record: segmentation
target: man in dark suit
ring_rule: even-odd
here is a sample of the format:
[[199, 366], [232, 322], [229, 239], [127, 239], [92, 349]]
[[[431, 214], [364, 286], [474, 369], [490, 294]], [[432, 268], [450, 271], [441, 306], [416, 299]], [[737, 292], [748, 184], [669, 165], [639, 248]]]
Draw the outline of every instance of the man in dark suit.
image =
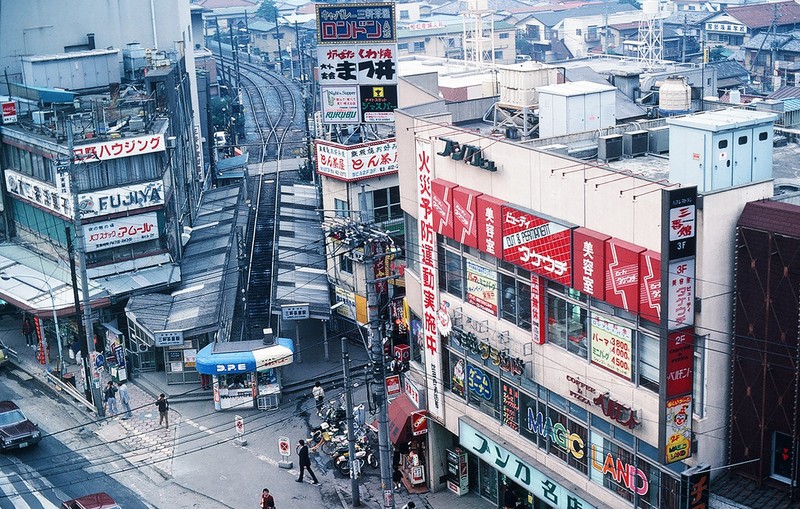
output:
[[319, 484], [319, 483], [314, 473], [311, 469], [308, 446], [306, 445], [305, 441], [301, 439], [299, 441], [296, 449], [299, 457], [300, 474], [296, 482], [303, 482], [304, 470], [307, 470], [313, 480], [313, 484]]

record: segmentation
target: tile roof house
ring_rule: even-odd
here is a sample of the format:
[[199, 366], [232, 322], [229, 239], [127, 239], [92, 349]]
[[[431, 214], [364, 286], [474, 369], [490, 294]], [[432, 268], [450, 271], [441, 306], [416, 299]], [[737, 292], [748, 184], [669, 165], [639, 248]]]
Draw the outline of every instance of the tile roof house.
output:
[[770, 32], [777, 33], [784, 33], [800, 28], [800, 4], [793, 1], [786, 2], [764, 3], [731, 7], [705, 20], [705, 29], [708, 42], [713, 45], [721, 45], [733, 48], [741, 46], [757, 34]]

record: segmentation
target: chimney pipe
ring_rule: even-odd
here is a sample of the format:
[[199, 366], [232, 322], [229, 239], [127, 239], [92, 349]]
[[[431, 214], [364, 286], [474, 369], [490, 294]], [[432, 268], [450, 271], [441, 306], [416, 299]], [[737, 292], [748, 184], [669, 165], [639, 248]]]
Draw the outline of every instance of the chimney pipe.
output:
[[88, 42], [88, 46], [89, 50], [93, 50], [96, 49], [95, 40], [95, 34], [93, 33], [88, 33], [87, 36]]

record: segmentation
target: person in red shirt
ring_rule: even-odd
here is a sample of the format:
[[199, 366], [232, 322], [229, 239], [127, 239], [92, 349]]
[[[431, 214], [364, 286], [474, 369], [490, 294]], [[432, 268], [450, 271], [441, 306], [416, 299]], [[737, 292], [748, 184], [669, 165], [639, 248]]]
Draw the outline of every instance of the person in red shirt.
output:
[[264, 488], [262, 492], [261, 503], [261, 509], [274, 509], [275, 507], [274, 498], [270, 493], [268, 488]]

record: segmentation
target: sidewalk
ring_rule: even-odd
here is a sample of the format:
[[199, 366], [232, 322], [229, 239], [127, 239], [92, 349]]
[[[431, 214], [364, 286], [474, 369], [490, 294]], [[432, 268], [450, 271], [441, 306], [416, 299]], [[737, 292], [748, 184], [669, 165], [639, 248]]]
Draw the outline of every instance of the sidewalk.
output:
[[[128, 450], [134, 452], [124, 455], [132, 464], [146, 464], [155, 467], [165, 477], [171, 477], [171, 459], [174, 451], [175, 431], [181, 420], [181, 414], [171, 407], [169, 414], [170, 428], [158, 427], [158, 412], [154, 404], [156, 397], [144, 390], [135, 383], [128, 383], [132, 418], [128, 420], [121, 419], [121, 414], [99, 418], [93, 415], [96, 428], [92, 431], [104, 441], [118, 443]], [[37, 358], [37, 351], [26, 345], [24, 337], [21, 332], [21, 319], [9, 316], [0, 319], [0, 329], [4, 330], [2, 338], [5, 344], [17, 353], [17, 357], [13, 361], [21, 372], [31, 377], [61, 396], [74, 401], [73, 397], [62, 390], [47, 378], [47, 372], [55, 373], [58, 363], [58, 354], [55, 345], [50, 346], [51, 361], [49, 365], [42, 365]], [[79, 390], [83, 379], [82, 368], [68, 357], [68, 347], [61, 350], [64, 357], [63, 372], [73, 374]], [[101, 370], [101, 389], [111, 379], [105, 370]], [[76, 404], [82, 410], [89, 412], [83, 405]], [[119, 399], [116, 406], [121, 410]]]

